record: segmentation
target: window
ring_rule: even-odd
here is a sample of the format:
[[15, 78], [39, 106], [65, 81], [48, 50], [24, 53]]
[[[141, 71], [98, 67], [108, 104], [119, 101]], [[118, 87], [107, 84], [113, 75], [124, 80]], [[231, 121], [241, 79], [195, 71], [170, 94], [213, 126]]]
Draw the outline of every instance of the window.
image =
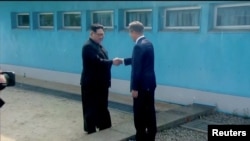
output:
[[165, 13], [164, 26], [165, 29], [199, 29], [200, 27], [200, 7], [182, 7], [180, 8], [169, 8], [165, 9]]
[[30, 18], [28, 17], [30, 17], [29, 13], [18, 13], [17, 16], [17, 27], [20, 28], [29, 28], [30, 26]]
[[38, 17], [39, 21], [38, 24], [39, 22], [39, 27], [42, 28], [53, 28], [54, 24], [54, 17], [53, 13], [41, 13], [37, 16], [40, 16]]
[[97, 23], [101, 24], [106, 28], [113, 28], [113, 12], [111, 11], [96, 11], [92, 12], [92, 22], [90, 23], [94, 24], [92, 23]]
[[63, 28], [81, 28], [81, 13], [79, 12], [67, 12], [63, 13]]
[[144, 25], [145, 29], [151, 29], [152, 27], [152, 10], [150, 9], [147, 9], [143, 10], [129, 10], [125, 11], [125, 21], [124, 25], [126, 29], [127, 28], [130, 22], [135, 21], [139, 21]]
[[244, 4], [225, 5], [223, 5], [215, 7], [214, 26], [215, 28], [220, 29], [250, 29], [250, 3], [246, 3]]

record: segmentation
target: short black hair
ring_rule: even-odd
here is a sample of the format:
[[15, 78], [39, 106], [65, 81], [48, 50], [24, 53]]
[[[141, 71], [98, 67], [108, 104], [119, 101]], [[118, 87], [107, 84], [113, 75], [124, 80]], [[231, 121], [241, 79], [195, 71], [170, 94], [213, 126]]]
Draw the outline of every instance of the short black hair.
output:
[[90, 30], [94, 32], [95, 32], [99, 29], [104, 29], [104, 26], [100, 24], [96, 23], [97, 24], [93, 24], [90, 26]]

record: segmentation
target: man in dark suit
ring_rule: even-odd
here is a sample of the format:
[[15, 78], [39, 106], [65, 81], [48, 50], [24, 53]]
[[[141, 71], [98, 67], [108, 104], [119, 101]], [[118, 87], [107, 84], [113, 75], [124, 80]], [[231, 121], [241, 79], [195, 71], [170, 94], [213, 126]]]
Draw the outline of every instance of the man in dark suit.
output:
[[156, 86], [156, 78], [154, 68], [154, 51], [153, 44], [149, 40], [144, 37], [143, 32], [144, 28], [143, 24], [138, 21], [134, 21], [129, 24], [129, 29], [130, 35], [135, 43], [133, 50], [132, 58], [128, 58], [122, 59], [125, 65], [132, 65], [130, 87], [133, 98], [134, 122], [136, 130], [136, 141], [154, 141], [157, 130], [156, 121], [156, 117], [154, 101], [154, 94]]
[[119, 65], [121, 62], [117, 59], [109, 60], [107, 52], [101, 44], [104, 37], [104, 29], [102, 25], [98, 24], [92, 24], [91, 27], [90, 37], [87, 41], [83, 46], [82, 51], [82, 62], [83, 68], [81, 76], [81, 89], [82, 101], [84, 124], [84, 130], [89, 134], [95, 132], [97, 127], [101, 130], [112, 127], [110, 114], [108, 108], [108, 96], [109, 90], [108, 90], [111, 85], [111, 68], [112, 64], [115, 65]]

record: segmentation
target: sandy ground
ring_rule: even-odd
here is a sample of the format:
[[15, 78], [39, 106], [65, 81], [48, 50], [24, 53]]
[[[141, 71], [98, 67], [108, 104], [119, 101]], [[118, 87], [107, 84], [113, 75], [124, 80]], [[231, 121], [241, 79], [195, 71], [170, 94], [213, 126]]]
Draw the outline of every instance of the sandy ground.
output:
[[[46, 95], [40, 92], [36, 92], [22, 89], [14, 87], [10, 87], [5, 89], [4, 91], [0, 92], [0, 96], [6, 103], [0, 110], [0, 141], [84, 141], [84, 136], [88, 136], [83, 132], [83, 123], [81, 102], [67, 99], [50, 95]], [[131, 113], [127, 113], [113, 109], [110, 109], [111, 116], [112, 120], [112, 125], [114, 126], [122, 122], [130, 120], [133, 122], [133, 118]]]

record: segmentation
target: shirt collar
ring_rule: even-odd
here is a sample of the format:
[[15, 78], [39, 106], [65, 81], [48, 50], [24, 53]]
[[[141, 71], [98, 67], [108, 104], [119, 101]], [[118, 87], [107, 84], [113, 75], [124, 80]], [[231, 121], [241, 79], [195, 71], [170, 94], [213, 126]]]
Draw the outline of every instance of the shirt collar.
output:
[[144, 35], [142, 35], [137, 38], [135, 43], [137, 44], [137, 43], [140, 39], [144, 37]]

